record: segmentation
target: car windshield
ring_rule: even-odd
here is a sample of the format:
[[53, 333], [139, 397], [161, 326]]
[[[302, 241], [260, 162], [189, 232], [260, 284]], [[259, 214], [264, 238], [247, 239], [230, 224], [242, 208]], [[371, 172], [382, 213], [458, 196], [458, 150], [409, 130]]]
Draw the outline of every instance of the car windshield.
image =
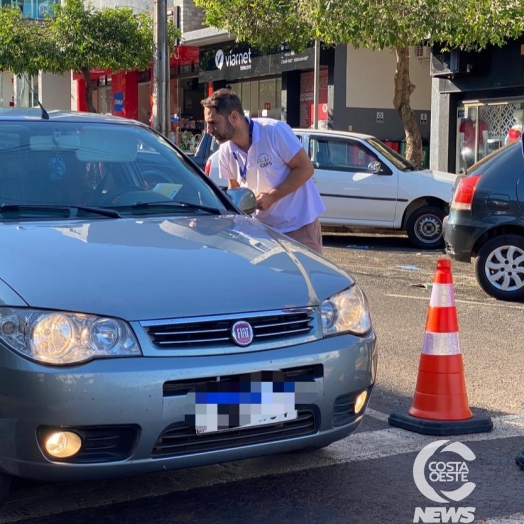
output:
[[379, 152], [398, 169], [402, 171], [413, 171], [418, 168], [395, 151], [384, 144], [379, 140], [375, 138], [369, 138], [365, 141]]
[[38, 121], [0, 121], [0, 220], [31, 218], [66, 218], [86, 215], [102, 218], [116, 218], [131, 214], [218, 214], [232, 211], [225, 198], [208, 184], [203, 176], [165, 139], [147, 128], [137, 125], [89, 121], [67, 122], [59, 119]]

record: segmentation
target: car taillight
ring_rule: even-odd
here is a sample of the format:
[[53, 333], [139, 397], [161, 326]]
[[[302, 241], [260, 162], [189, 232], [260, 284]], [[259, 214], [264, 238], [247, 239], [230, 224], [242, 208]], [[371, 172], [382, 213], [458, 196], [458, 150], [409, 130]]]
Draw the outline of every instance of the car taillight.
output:
[[481, 178], [480, 174], [463, 178], [459, 183], [456, 189], [450, 208], [457, 210], [471, 210], [471, 206], [476, 186]]
[[211, 166], [211, 159], [208, 159], [206, 162], [204, 170], [204, 173], [208, 176], [210, 176]]

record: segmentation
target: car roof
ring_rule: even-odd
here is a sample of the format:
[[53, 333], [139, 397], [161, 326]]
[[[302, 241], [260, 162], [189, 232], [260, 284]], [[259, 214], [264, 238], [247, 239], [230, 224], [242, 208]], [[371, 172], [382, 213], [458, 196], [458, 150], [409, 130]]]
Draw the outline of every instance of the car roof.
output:
[[84, 112], [57, 110], [51, 110], [47, 112], [49, 119], [45, 118], [42, 110], [38, 107], [26, 108], [28, 107], [18, 107], [16, 108], [0, 108], [0, 121], [55, 121], [83, 123], [96, 122], [139, 125], [144, 125], [139, 122], [121, 117], [110, 115]]
[[347, 138], [370, 139], [377, 138], [371, 135], [352, 132], [340, 131], [333, 130], [311, 129], [297, 128], [293, 128], [293, 132], [298, 133], [317, 134], [333, 136], [338, 136]]

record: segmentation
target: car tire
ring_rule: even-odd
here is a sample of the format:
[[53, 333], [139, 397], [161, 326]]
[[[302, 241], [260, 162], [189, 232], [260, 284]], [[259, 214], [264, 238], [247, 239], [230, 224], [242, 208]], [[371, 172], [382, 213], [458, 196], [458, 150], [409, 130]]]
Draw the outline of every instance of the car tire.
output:
[[444, 243], [443, 236], [443, 220], [446, 215], [445, 211], [441, 208], [434, 206], [426, 206], [417, 209], [411, 213], [406, 224], [406, 230], [408, 237], [412, 244], [421, 249], [437, 249], [443, 247]]
[[2, 505], [9, 491], [10, 486], [12, 478], [11, 475], [4, 473], [0, 472], [0, 506]]
[[481, 288], [489, 295], [499, 300], [512, 301], [524, 301], [524, 237], [518, 235], [508, 234], [490, 238], [480, 249], [474, 263], [476, 279]]

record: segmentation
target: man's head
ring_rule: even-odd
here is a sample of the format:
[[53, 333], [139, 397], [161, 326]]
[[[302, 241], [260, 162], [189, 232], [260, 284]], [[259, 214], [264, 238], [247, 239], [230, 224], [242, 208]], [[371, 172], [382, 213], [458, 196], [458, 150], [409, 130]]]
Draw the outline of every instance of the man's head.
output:
[[209, 97], [200, 102], [204, 108], [204, 117], [206, 124], [206, 131], [213, 136], [219, 144], [227, 141], [233, 139], [237, 130], [244, 126], [246, 122], [242, 105], [240, 99], [234, 92], [229, 89], [224, 88], [216, 91]]

